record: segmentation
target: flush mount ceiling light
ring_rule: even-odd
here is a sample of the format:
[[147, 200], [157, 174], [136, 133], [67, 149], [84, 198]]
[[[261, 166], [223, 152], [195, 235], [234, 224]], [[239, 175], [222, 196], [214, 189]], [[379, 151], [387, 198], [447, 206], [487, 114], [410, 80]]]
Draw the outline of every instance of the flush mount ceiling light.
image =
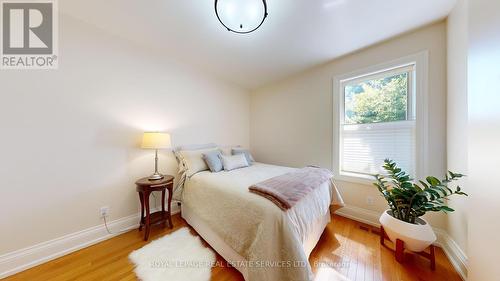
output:
[[215, 12], [218, 19], [225, 28], [229, 31], [243, 34], [252, 32], [259, 28], [267, 17], [267, 6], [265, 0], [215, 0]]

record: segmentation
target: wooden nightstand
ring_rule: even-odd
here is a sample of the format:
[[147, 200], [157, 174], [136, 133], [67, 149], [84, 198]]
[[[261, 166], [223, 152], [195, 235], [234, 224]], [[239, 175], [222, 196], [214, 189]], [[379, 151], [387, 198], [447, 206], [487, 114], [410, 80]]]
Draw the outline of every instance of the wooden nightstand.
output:
[[[171, 229], [173, 226], [171, 218], [171, 204], [173, 189], [173, 176], [165, 175], [163, 179], [157, 180], [150, 180], [147, 178], [142, 178], [136, 181], [136, 189], [139, 195], [141, 206], [141, 218], [139, 230], [141, 232], [143, 225], [145, 228], [144, 240], [148, 241], [151, 226], [157, 224], [162, 223], [165, 228], [167, 220]], [[162, 191], [162, 210], [151, 214], [150, 213], [149, 199], [150, 195], [154, 191]], [[168, 210], [165, 212], [165, 193], [168, 189]]]

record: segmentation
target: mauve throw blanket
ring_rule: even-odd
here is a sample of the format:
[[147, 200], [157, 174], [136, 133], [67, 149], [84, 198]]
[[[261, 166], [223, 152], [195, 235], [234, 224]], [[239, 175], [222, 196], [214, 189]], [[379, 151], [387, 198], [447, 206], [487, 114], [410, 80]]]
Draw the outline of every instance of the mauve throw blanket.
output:
[[252, 192], [268, 199], [274, 203], [283, 210], [287, 210], [294, 206], [299, 201], [322, 184], [332, 178], [333, 174], [327, 169], [315, 167], [307, 167], [278, 176], [269, 179], [253, 185], [248, 189]]

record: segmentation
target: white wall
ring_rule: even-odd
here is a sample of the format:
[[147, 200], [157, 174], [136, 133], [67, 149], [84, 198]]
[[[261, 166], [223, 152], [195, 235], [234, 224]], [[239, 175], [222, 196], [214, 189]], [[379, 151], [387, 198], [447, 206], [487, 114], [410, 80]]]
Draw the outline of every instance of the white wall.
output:
[[[134, 184], [137, 178], [149, 175], [153, 168], [153, 152], [138, 149], [143, 130], [165, 130], [171, 133], [174, 144], [213, 142], [249, 145], [249, 97], [247, 92], [178, 63], [163, 59], [166, 54], [154, 54], [149, 50], [135, 45], [63, 15], [60, 22], [60, 56], [59, 69], [54, 71], [0, 71], [0, 127], [2, 131], [0, 142], [1, 215], [0, 220], [1, 235], [0, 255], [21, 248], [101, 224], [98, 209], [103, 205], [111, 206], [110, 221], [138, 212], [138, 200]], [[165, 151], [160, 157], [160, 171], [166, 173], [174, 173], [176, 168], [175, 160]]]
[[469, 273], [469, 280], [476, 281], [498, 280], [500, 275], [500, 267], [497, 263], [500, 259], [500, 242], [498, 238], [500, 231], [499, 215], [500, 211], [500, 185], [498, 179], [498, 172], [500, 165], [500, 94], [498, 88], [500, 80], [500, 1], [484, 0], [469, 1], [469, 22], [468, 89], [469, 139], [468, 158], [469, 162], [468, 181], [470, 196], [468, 203], [469, 228], [468, 251], [470, 264]]
[[[467, 129], [468, 112], [467, 105], [467, 65], [468, 39], [467, 35], [468, 23], [467, 1], [463, 0], [459, 0], [447, 20], [447, 36], [448, 40], [447, 45], [448, 65], [447, 69], [448, 81], [447, 108], [447, 169], [453, 171], [468, 174], [468, 151], [467, 138], [468, 134]], [[468, 225], [467, 221], [466, 208], [467, 197], [456, 196], [449, 203], [451, 207], [455, 209], [455, 212], [449, 214], [447, 223], [449, 235], [455, 240], [462, 250], [466, 251], [467, 247], [467, 229]], [[469, 191], [466, 182], [467, 178], [465, 178], [458, 183], [464, 188], [465, 193]]]
[[[294, 166], [303, 166], [309, 164], [317, 164], [331, 169], [333, 161], [333, 120], [333, 77], [427, 50], [429, 51], [429, 138], [428, 172], [437, 175], [443, 175], [446, 170], [446, 23], [440, 22], [368, 48], [317, 67], [279, 82], [261, 88], [252, 93], [251, 100], [251, 149], [258, 161]], [[338, 185], [348, 205], [381, 213], [387, 207], [386, 203], [373, 186], [337, 181]], [[446, 228], [445, 215], [433, 214], [430, 219], [434, 226]], [[369, 205], [365, 202], [368, 195], [375, 199], [374, 205]]]

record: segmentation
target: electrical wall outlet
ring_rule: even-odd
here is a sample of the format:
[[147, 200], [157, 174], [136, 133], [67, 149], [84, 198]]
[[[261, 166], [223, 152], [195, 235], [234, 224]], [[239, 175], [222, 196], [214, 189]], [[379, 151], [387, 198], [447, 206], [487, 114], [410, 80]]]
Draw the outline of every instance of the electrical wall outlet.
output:
[[109, 212], [109, 208], [108, 206], [104, 206], [100, 208], [100, 217], [103, 218], [108, 216]]
[[366, 203], [369, 205], [373, 205], [374, 203], [374, 198], [371, 196], [367, 196], [366, 199]]

